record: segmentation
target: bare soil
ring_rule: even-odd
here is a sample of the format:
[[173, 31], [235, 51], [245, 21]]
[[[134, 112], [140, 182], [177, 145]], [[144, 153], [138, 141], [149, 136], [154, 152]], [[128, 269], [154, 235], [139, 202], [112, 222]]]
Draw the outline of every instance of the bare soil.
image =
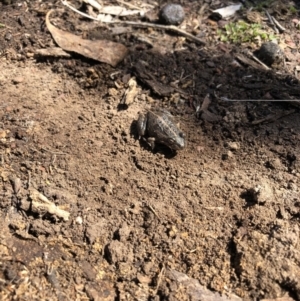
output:
[[[281, 22], [288, 30], [281, 35], [298, 47], [285, 47], [285, 64], [267, 71], [236, 63], [235, 54], [240, 52], [240, 47], [220, 43], [212, 38], [217, 22], [204, 21], [206, 46], [201, 46], [170, 33], [147, 29], [129, 28], [121, 35], [114, 35], [108, 27], [100, 27], [68, 10], [57, 14], [53, 21], [57, 26], [88, 38], [107, 38], [125, 44], [130, 49], [127, 58], [115, 68], [72, 54], [71, 59], [35, 56], [35, 50], [56, 45], [44, 24], [45, 14], [50, 8], [62, 8], [60, 2], [32, 1], [25, 6], [24, 2], [14, 1], [8, 6], [2, 1], [0, 7], [0, 47], [0, 85], [1, 89], [0, 134], [0, 222], [0, 300], [252, 300], [274, 299], [282, 297], [286, 300], [300, 300], [300, 250], [299, 245], [300, 191], [300, 163], [298, 155], [300, 140], [300, 117], [298, 103], [270, 101], [279, 99], [296, 100], [300, 95], [297, 68], [299, 62], [298, 33], [291, 20], [298, 17], [298, 12], [291, 15], [283, 12]], [[186, 135], [187, 147], [182, 151], [175, 152], [158, 144], [153, 151], [147, 143], [137, 138], [136, 123], [138, 115], [151, 107], [164, 107], [170, 111]], [[71, 214], [68, 219], [33, 206], [32, 191], [37, 191], [58, 208]], [[128, 80], [135, 76], [140, 91], [134, 101], [128, 105], [122, 103]], [[203, 3], [199, 1], [183, 1], [188, 20], [194, 18]], [[190, 289], [189, 283], [205, 287], [214, 299], [210, 299]], [[199, 111], [207, 94], [211, 95], [208, 110]], [[248, 101], [226, 101], [220, 97], [236, 100], [271, 100], [262, 102]], [[219, 7], [218, 3], [210, 2], [210, 8]]]

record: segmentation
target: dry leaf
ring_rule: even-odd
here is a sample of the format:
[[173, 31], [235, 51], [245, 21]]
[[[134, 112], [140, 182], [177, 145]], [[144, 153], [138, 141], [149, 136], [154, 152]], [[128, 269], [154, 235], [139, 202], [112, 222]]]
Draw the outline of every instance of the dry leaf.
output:
[[242, 4], [236, 4], [232, 5], [218, 9], [213, 11], [213, 14], [218, 15], [222, 18], [220, 19], [226, 19], [234, 15], [242, 6]]
[[200, 109], [200, 111], [204, 111], [207, 110], [211, 102], [210, 97], [210, 96], [211, 95], [207, 94], [204, 99]]
[[89, 58], [112, 65], [114, 67], [120, 62], [124, 59], [128, 52], [127, 48], [121, 44], [106, 40], [100, 40], [92, 41], [85, 39], [80, 38], [80, 37], [65, 31], [60, 30], [51, 24], [49, 20], [50, 15], [54, 10], [50, 10], [46, 16], [46, 23], [47, 27], [56, 43], [63, 49], [67, 51], [71, 51], [82, 55]]

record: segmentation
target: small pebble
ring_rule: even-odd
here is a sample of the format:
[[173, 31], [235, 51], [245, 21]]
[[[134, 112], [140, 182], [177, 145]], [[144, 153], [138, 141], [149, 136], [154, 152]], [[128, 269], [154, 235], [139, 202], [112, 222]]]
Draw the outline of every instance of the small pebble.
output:
[[83, 223], [83, 220], [81, 216], [77, 216], [75, 220], [76, 223], [80, 225]]
[[215, 63], [211, 61], [208, 61], [206, 62], [207, 66], [208, 66], [212, 68], [216, 67], [215, 66]]
[[152, 280], [150, 277], [142, 275], [141, 273], [137, 273], [137, 280], [142, 284], [150, 284]]
[[12, 38], [12, 34], [8, 32], [9, 33], [6, 33], [4, 37], [6, 41], [10, 41]]
[[24, 80], [24, 78], [19, 76], [17, 77], [16, 77], [12, 80], [13, 84], [18, 84], [23, 82]]
[[225, 160], [223, 161], [230, 159], [228, 158], [232, 158], [234, 156], [232, 152], [231, 151], [227, 151], [227, 152], [222, 154], [222, 160]]
[[0, 139], [5, 139], [7, 136], [7, 132], [8, 134], [7, 130], [0, 130]]
[[27, 58], [30, 58], [34, 57], [34, 53], [30, 52], [27, 52], [26, 55]]
[[21, 180], [19, 178], [15, 177], [16, 178], [11, 179], [11, 181], [13, 188], [15, 194], [18, 194], [19, 190], [20, 191], [22, 184]]
[[227, 145], [231, 150], [236, 150], [240, 149], [240, 144], [237, 142], [228, 142]]
[[289, 182], [287, 186], [287, 188], [293, 191], [297, 191], [297, 185], [293, 183]]
[[159, 14], [159, 18], [161, 22], [170, 25], [178, 25], [182, 23], [185, 17], [185, 13], [182, 6], [178, 4], [174, 4], [170, 3], [162, 7]]

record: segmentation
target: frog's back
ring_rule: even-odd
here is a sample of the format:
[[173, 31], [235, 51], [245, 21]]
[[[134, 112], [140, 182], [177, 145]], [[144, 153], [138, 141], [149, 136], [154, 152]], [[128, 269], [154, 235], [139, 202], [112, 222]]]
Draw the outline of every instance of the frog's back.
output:
[[177, 134], [177, 130], [176, 125], [174, 128], [174, 124], [172, 119], [170, 113], [164, 110], [159, 110], [155, 111], [148, 111], [149, 125], [148, 130], [150, 131], [149, 133], [151, 136], [151, 130], [155, 131], [156, 135], [158, 133], [164, 134], [167, 136], [172, 136]]
[[149, 136], [156, 137], [157, 142], [162, 143], [166, 145], [175, 150], [184, 148], [185, 143], [184, 139], [184, 135], [175, 124], [171, 114], [165, 110], [160, 110], [158, 111], [148, 111], [148, 118], [149, 122], [148, 127], [148, 132]]

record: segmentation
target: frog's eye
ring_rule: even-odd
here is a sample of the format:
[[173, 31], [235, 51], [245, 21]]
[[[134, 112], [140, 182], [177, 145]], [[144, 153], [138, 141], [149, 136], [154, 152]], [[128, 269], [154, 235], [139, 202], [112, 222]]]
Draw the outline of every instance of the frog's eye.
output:
[[185, 138], [187, 136], [182, 132], [180, 132], [179, 135], [181, 138]]

